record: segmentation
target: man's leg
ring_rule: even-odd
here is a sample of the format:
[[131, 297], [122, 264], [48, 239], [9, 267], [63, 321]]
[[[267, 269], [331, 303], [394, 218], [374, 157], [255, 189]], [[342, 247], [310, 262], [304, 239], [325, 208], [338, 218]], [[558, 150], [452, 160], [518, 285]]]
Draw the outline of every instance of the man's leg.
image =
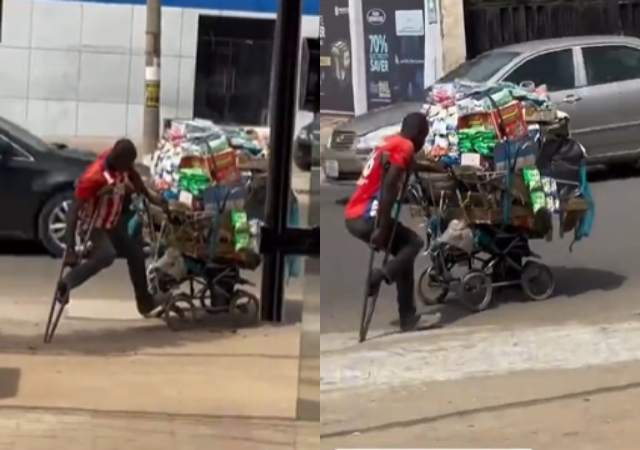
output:
[[[398, 222], [395, 228], [393, 239], [391, 243], [390, 254], [394, 257], [381, 269], [374, 269], [371, 275], [372, 285], [372, 291], [379, 289], [380, 284], [384, 281], [396, 284], [398, 309], [400, 325], [403, 330], [411, 330], [417, 328], [421, 318], [416, 313], [414, 290], [414, 270], [415, 260], [424, 246], [424, 241], [411, 229]], [[371, 219], [354, 219], [346, 221], [346, 227], [350, 234], [368, 244], [375, 229], [375, 221]], [[433, 315], [432, 320], [439, 321], [439, 315]]]
[[347, 230], [350, 234], [368, 245], [370, 244], [371, 237], [375, 229], [375, 220], [372, 218], [361, 218], [357, 219], [349, 219], [345, 220], [345, 225]]
[[398, 309], [401, 327], [409, 329], [415, 327], [418, 318], [416, 314], [415, 295], [415, 282], [414, 277], [415, 261], [420, 252], [423, 248], [424, 242], [415, 232], [398, 221], [390, 248], [390, 252], [393, 258], [389, 260], [383, 269], [384, 274], [388, 281], [396, 284]]
[[130, 236], [123, 221], [120, 221], [116, 227], [109, 231], [109, 237], [113, 246], [121, 255], [125, 257], [131, 282], [133, 287], [138, 311], [143, 315], [148, 315], [153, 313], [157, 308], [157, 304], [153, 296], [149, 291], [145, 262], [145, 256], [141, 240]]
[[78, 287], [103, 270], [112, 265], [116, 258], [116, 252], [112, 244], [106, 231], [99, 229], [93, 229], [91, 235], [92, 248], [88, 259], [80, 262], [78, 266], [74, 267], [65, 275], [59, 281], [57, 298], [62, 303], [67, 303], [70, 291]]

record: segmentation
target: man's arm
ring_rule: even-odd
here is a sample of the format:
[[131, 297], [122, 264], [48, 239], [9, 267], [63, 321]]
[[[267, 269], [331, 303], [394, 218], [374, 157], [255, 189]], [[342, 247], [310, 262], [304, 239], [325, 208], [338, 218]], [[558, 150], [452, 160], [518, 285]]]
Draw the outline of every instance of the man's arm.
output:
[[378, 210], [378, 227], [384, 232], [390, 232], [393, 223], [392, 214], [393, 209], [400, 193], [400, 189], [406, 169], [396, 164], [388, 163], [388, 166], [385, 170]]
[[156, 194], [148, 189], [139, 173], [135, 169], [131, 169], [128, 174], [129, 176], [129, 180], [133, 186], [135, 191], [140, 194], [144, 196], [149, 202], [157, 206], [163, 206], [164, 202], [162, 197], [160, 195]]
[[67, 214], [66, 244], [68, 249], [75, 249], [76, 243], [77, 228], [79, 219], [80, 211], [90, 202], [97, 199], [101, 191], [109, 184], [101, 177], [94, 174], [84, 174], [78, 180], [76, 184], [75, 194], [75, 198]]
[[79, 215], [80, 212], [87, 202], [83, 200], [76, 198], [72, 203], [68, 212], [67, 213], [66, 243], [67, 249], [75, 249], [76, 245], [77, 225], [78, 225]]
[[385, 233], [390, 232], [393, 223], [392, 212], [400, 194], [401, 188], [413, 161], [413, 149], [411, 145], [404, 148], [400, 148], [387, 154], [385, 163], [384, 172], [381, 189], [381, 194], [378, 209], [379, 228]]

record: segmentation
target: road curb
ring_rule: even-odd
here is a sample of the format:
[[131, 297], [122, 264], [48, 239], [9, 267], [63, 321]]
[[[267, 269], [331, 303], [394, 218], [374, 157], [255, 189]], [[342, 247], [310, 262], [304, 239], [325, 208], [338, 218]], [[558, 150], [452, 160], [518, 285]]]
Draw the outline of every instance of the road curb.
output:
[[516, 329], [463, 328], [459, 333], [431, 333], [427, 331], [400, 337], [385, 337], [352, 347], [340, 353], [326, 352], [328, 335], [321, 336], [322, 359], [320, 389], [324, 392], [360, 389], [383, 389], [400, 386], [418, 385], [429, 382], [508, 374], [513, 372], [578, 368], [608, 365], [640, 360], [640, 321], [595, 325], [565, 324], [567, 325]]

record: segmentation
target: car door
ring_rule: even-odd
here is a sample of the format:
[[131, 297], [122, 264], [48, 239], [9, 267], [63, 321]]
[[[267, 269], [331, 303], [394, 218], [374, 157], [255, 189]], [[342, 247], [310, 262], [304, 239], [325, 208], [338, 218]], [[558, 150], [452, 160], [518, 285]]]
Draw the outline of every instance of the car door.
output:
[[584, 65], [583, 78], [580, 82], [582, 86], [577, 92], [581, 98], [580, 107], [593, 118], [589, 121], [590, 127], [583, 132], [600, 145], [591, 150], [585, 141], [583, 143], [592, 158], [605, 160], [610, 163], [628, 161], [630, 153], [637, 153], [640, 146], [640, 48], [620, 43], [603, 44], [582, 46], [579, 56]]
[[580, 79], [579, 50], [576, 46], [539, 52], [530, 56], [515, 66], [509, 73], [504, 76], [504, 80], [516, 84], [520, 84], [524, 82], [533, 82], [535, 86], [546, 85], [551, 99], [557, 105], [558, 109], [570, 115], [572, 131], [577, 139], [581, 140], [586, 147], [589, 140], [590, 143], [588, 148], [598, 144], [584, 134], [598, 124], [598, 119], [582, 108], [582, 99], [578, 88]]
[[30, 154], [17, 145], [5, 135], [0, 132], [0, 235], [8, 236], [29, 237], [34, 230], [33, 218], [39, 203], [38, 193], [34, 192], [33, 186], [41, 173], [35, 160]]

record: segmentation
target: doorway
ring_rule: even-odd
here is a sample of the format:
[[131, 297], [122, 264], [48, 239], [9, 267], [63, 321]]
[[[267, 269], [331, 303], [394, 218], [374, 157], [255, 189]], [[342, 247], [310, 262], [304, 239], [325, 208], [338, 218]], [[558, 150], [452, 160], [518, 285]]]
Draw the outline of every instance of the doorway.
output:
[[273, 43], [276, 22], [271, 19], [235, 18], [200, 15], [198, 23], [198, 34], [196, 60], [196, 74], [194, 86], [194, 117], [212, 120], [217, 124], [262, 126], [267, 124], [268, 116]]

